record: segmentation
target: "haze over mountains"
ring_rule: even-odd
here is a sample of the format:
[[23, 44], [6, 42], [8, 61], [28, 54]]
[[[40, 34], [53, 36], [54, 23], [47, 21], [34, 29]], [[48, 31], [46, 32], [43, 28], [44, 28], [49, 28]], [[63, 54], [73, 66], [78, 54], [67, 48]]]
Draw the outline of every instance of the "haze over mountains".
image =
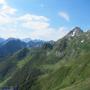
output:
[[41, 47], [46, 41], [40, 40], [32, 40], [28, 38], [29, 39], [25, 38], [27, 39], [22, 39], [22, 40], [14, 38], [10, 38], [6, 39], [6, 40], [1, 38], [0, 41], [1, 42], [0, 45], [0, 56], [4, 57], [4, 56], [15, 53], [17, 51], [26, 47], [31, 48], [35, 47], [33, 48], [37, 47]]
[[85, 32], [83, 32], [83, 30], [78, 27], [76, 27], [70, 31], [67, 35], [60, 39], [56, 41], [50, 41], [36, 40], [32, 40], [29, 38], [23, 40], [12, 38], [5, 40], [1, 38], [0, 41], [0, 88], [2, 89], [5, 87], [10, 89], [13, 88], [18, 88], [18, 90], [90, 90], [90, 33], [89, 31]]

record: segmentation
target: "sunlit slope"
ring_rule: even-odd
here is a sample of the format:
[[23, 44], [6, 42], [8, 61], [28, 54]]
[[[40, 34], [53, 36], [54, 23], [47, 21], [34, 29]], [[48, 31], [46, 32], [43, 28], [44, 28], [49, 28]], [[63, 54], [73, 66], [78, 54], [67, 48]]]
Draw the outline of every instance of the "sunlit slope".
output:
[[[18, 86], [19, 88], [19, 90], [90, 90], [90, 33], [88, 32], [82, 32], [79, 28], [75, 28], [63, 38], [57, 41], [53, 45], [49, 43], [44, 44], [43, 47], [37, 48], [27, 48], [23, 49], [18, 52], [17, 52], [12, 56], [7, 58], [9, 59], [5, 61], [0, 64], [0, 70], [4, 73], [7, 68], [9, 65], [11, 66], [6, 73], [2, 75], [1, 73], [0, 75], [3, 77], [0, 79], [1, 81], [1, 85], [4, 86]], [[8, 62], [9, 64], [6, 63]], [[74, 35], [73, 33], [74, 31]], [[3, 76], [4, 75], [6, 76]]]

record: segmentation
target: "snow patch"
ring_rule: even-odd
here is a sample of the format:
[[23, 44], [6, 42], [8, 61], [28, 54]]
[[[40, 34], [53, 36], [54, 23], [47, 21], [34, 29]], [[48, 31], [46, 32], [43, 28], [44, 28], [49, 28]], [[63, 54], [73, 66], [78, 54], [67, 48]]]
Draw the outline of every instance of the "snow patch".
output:
[[85, 40], [81, 40], [81, 43], [85, 42], [83, 41]]
[[75, 31], [72, 33], [72, 37], [74, 37], [76, 32]]

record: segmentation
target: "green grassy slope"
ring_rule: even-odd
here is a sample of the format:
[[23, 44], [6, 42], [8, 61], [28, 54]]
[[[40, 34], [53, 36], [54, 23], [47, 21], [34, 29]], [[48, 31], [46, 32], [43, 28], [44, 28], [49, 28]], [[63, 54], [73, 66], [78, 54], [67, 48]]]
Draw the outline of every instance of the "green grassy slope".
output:
[[[63, 90], [63, 88], [70, 87], [70, 88], [73, 87], [70, 90], [74, 90], [75, 89], [73, 88], [74, 86], [79, 86], [76, 88], [75, 90], [79, 90], [78, 88], [79, 87], [79, 88], [82, 87], [80, 90], [83, 90], [81, 89], [84, 88], [84, 84], [81, 83], [86, 83], [86, 85], [89, 85], [90, 82], [88, 82], [90, 81], [86, 82], [89, 77], [90, 79], [90, 53], [82, 55], [81, 55], [77, 58], [72, 60], [71, 58], [69, 61], [66, 61], [62, 64], [60, 62], [61, 66], [60, 64], [60, 68], [57, 69], [51, 73], [46, 75], [46, 76], [39, 77], [39, 79], [37, 81], [37, 86], [36, 86], [37, 88], [40, 87], [42, 88], [39, 90], [61, 90], [61, 89]], [[83, 89], [84, 90], [88, 90], [90, 89], [90, 86], [85, 86], [89, 88], [89, 89]], [[64, 90], [68, 90], [70, 89], [66, 89]], [[81, 86], [78, 85], [83, 85]]]
[[[4, 86], [18, 86], [19, 88], [19, 90], [90, 90], [90, 33], [83, 33], [78, 36], [69, 38], [65, 37], [64, 38], [57, 41], [53, 47], [47, 45], [41, 48], [29, 49], [24, 49], [16, 53], [7, 60], [0, 63], [0, 72], [6, 71], [6, 73], [4, 74], [0, 74], [1, 79], [0, 84]], [[8, 68], [8, 72], [7, 73], [7, 68], [10, 64], [10, 68]], [[8, 62], [9, 64], [6, 63]], [[2, 76], [5, 75], [4, 77]]]

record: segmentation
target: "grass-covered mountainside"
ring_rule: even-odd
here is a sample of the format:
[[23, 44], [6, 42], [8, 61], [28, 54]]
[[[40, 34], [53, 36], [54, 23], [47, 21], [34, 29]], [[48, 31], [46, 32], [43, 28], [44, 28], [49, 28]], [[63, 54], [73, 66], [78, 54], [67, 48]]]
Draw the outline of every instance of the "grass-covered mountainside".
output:
[[26, 47], [22, 49], [19, 50], [13, 54], [12, 55], [1, 58], [0, 59], [0, 86], [1, 88], [6, 87], [18, 87], [19, 90], [90, 90], [90, 32], [83, 32], [80, 28], [76, 27], [69, 33], [66, 36], [59, 40], [54, 43], [50, 42], [46, 43], [41, 47], [31, 48]]

